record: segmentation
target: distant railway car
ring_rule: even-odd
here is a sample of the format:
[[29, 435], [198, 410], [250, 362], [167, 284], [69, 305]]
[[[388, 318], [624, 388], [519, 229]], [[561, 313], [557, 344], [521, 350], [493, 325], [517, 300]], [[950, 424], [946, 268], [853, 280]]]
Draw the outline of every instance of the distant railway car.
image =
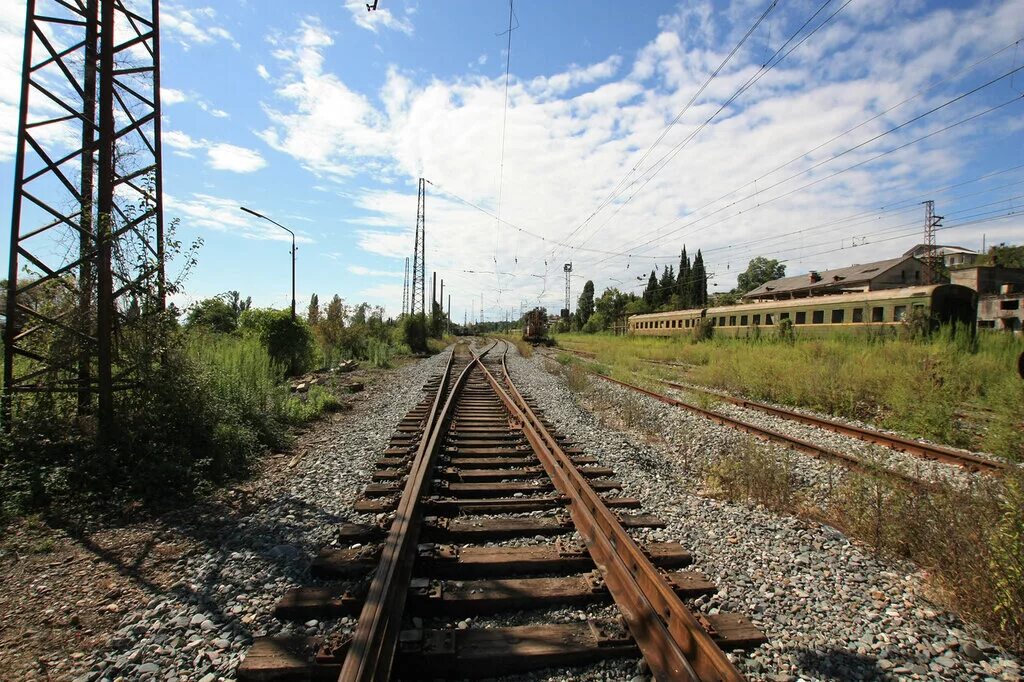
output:
[[760, 302], [729, 306], [634, 315], [628, 319], [629, 334], [663, 336], [692, 333], [702, 318], [715, 327], [715, 335], [734, 336], [747, 336], [758, 330], [762, 333], [772, 332], [783, 320], [789, 320], [798, 335], [822, 336], [838, 332], [857, 332], [901, 325], [915, 311], [923, 311], [940, 323], [976, 324], [977, 295], [972, 289], [959, 285], [942, 284], [873, 291]]
[[548, 320], [545, 308], [535, 308], [529, 312], [524, 316], [522, 337], [524, 341], [535, 344], [550, 344], [551, 340], [548, 336]]

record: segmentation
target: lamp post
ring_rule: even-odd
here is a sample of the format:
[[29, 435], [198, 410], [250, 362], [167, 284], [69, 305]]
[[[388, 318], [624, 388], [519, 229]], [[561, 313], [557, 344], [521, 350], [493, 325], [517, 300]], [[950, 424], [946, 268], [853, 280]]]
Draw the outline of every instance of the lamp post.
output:
[[292, 243], [291, 253], [292, 261], [292, 268], [291, 291], [292, 295], [291, 302], [291, 316], [294, 321], [296, 314], [295, 285], [295, 265], [296, 249], [295, 234], [293, 231], [268, 217], [246, 207], [242, 206], [240, 210], [267, 221], [285, 230], [291, 235]]

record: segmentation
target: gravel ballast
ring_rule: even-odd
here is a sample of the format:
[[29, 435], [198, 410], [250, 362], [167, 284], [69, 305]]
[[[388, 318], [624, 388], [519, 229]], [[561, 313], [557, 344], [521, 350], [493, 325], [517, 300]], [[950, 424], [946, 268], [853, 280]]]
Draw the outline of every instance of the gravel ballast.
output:
[[[669, 523], [666, 529], [636, 530], [639, 540], [678, 541], [695, 554], [697, 569], [718, 585], [719, 592], [694, 604], [706, 612], [730, 611], [747, 615], [768, 634], [770, 641], [752, 652], [731, 655], [743, 673], [757, 680], [898, 679], [1021, 679], [1019, 662], [977, 636], [953, 615], [927, 601], [922, 576], [912, 565], [881, 561], [830, 527], [695, 495], [701, 466], [748, 444], [747, 436], [605, 382], [594, 382], [586, 398], [568, 389], [562, 377], [548, 373], [540, 356], [522, 360], [513, 350], [509, 355], [510, 371], [523, 393], [534, 399], [553, 425], [614, 471], [626, 494], [640, 499], [644, 509]], [[295, 456], [278, 460], [290, 473], [258, 480], [228, 518], [188, 517], [170, 530], [191, 540], [190, 549], [167, 563], [168, 582], [140, 585], [147, 597], [127, 609], [104, 647], [76, 661], [71, 679], [84, 681], [148, 680], [174, 682], [212, 682], [235, 679], [235, 670], [255, 637], [278, 634], [317, 634], [354, 629], [354, 618], [288, 624], [271, 615], [277, 600], [291, 587], [310, 584], [309, 561], [319, 550], [337, 543], [337, 523], [381, 520], [351, 511], [398, 421], [423, 398], [422, 386], [444, 366], [446, 353], [396, 370], [369, 389], [352, 412], [317, 425], [299, 441]], [[607, 619], [616, 613], [612, 606], [595, 605], [458, 620], [432, 619], [426, 625], [471, 628]], [[629, 659], [507, 677], [507, 681], [603, 680], [650, 681], [644, 662]], [[599, 408], [626, 400], [648, 429], [661, 431], [657, 440], [625, 428]], [[804, 486], [823, 486], [835, 476], [832, 465], [797, 455], [796, 473]], [[527, 537], [521, 544], [549, 541]]]
[[[833, 528], [749, 506], [698, 496], [700, 469], [740, 447], [751, 447], [749, 436], [602, 380], [592, 380], [585, 396], [568, 389], [562, 376], [544, 370], [553, 364], [539, 353], [526, 360], [510, 351], [509, 370], [520, 389], [534, 398], [552, 424], [605, 465], [614, 468], [626, 494], [640, 498], [645, 512], [656, 514], [669, 523], [666, 529], [635, 533], [636, 537], [657, 540], [678, 540], [695, 554], [697, 568], [719, 586], [718, 594], [695, 601], [697, 607], [710, 613], [729, 611], [746, 615], [767, 633], [770, 641], [755, 650], [733, 656], [740, 670], [752, 679], [776, 680], [895, 679], [1020, 679], [1020, 662], [981, 638], [953, 614], [929, 602], [922, 574], [909, 562], [883, 561]], [[828, 485], [836, 477], [835, 466], [798, 454], [791, 454], [800, 484], [813, 488]], [[642, 424], [644, 433], [619, 429], [617, 414], [602, 420], [588, 408], [628, 403], [631, 423]], [[756, 443], [777, 453], [779, 446]], [[743, 418], [758, 418], [746, 410]]]

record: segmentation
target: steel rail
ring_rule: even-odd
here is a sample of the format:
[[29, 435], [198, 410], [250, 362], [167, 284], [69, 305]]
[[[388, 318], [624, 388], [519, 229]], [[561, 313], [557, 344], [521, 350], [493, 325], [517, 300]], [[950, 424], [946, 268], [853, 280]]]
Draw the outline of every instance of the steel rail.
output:
[[[827, 430], [926, 459], [957, 465], [969, 470], [990, 473], [1001, 473], [1010, 467], [1006, 463], [981, 457], [971, 453], [912, 439], [866, 427], [860, 427], [821, 417], [814, 416], [744, 398], [740, 398], [703, 387], [677, 383], [659, 378], [659, 382], [677, 390], [685, 390], [704, 393], [748, 409], [758, 410], [780, 418], [795, 421]], [[596, 354], [564, 348], [562, 350], [596, 362]], [[648, 359], [640, 359], [646, 363], [676, 367], [687, 365]], [[695, 407], [685, 403], [690, 408]]]
[[868, 428], [843, 423], [833, 420], [805, 414], [779, 407], [706, 389], [665, 380], [659, 380], [664, 384], [674, 389], [701, 392], [745, 408], [761, 411], [782, 418], [833, 431], [837, 433], [928, 459], [932, 459], [958, 465], [971, 470], [991, 472], [1001, 472], [1009, 468], [1006, 463], [987, 459], [967, 452], [963, 452], [937, 445], [914, 440]]
[[765, 440], [775, 442], [817, 458], [833, 460], [847, 468], [865, 473], [880, 473], [901, 481], [915, 488], [922, 489], [935, 488], [933, 483], [892, 469], [872, 465], [853, 455], [817, 445], [808, 441], [726, 415], [720, 412], [688, 403], [627, 382], [603, 375], [597, 374], [599, 378], [646, 395], [662, 402], [688, 410], [722, 425], [740, 430]]
[[584, 539], [589, 553], [601, 572], [608, 588], [652, 671], [659, 680], [743, 680], [742, 676], [716, 644], [698, 619], [682, 602], [662, 575], [622, 526], [615, 514], [610, 511], [519, 392], [512, 381], [505, 362], [507, 344], [501, 360], [507, 391], [481, 361], [485, 376], [514, 419], [520, 422], [524, 433], [556, 488], [570, 499], [568, 509], [576, 529]]
[[[448, 391], [455, 358], [454, 348], [450, 355], [424, 426], [424, 430], [391, 526], [384, 544], [380, 559], [360, 614], [350, 647], [338, 678], [339, 682], [379, 682], [390, 677], [423, 518], [422, 500], [428, 486], [444, 427], [450, 419], [460, 391], [478, 358], [475, 354]], [[481, 356], [490, 351], [495, 344], [483, 352]]]

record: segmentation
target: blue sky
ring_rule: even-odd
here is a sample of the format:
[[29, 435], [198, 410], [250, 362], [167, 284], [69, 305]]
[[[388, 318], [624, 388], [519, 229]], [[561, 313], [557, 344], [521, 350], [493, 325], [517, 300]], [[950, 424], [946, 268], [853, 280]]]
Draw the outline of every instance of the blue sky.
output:
[[[751, 256], [784, 258], [789, 274], [895, 256], [917, 243], [922, 200], [932, 198], [948, 226], [938, 240], [980, 249], [982, 240], [1024, 242], [1024, 167], [1024, 71], [1003, 78], [963, 99], [927, 112], [1024, 64], [1024, 2], [780, 1], [690, 107], [687, 103], [771, 2], [516, 1], [507, 111], [504, 105], [508, 2], [383, 0], [371, 15], [360, 2], [275, 3], [232, 0], [215, 3], [164, 0], [162, 16], [166, 217], [180, 219], [179, 237], [205, 241], [179, 304], [236, 288], [260, 305], [287, 306], [289, 294], [288, 236], [237, 211], [246, 204], [299, 232], [298, 281], [300, 308], [312, 293], [383, 305], [393, 314], [400, 308], [404, 257], [412, 253], [417, 177], [427, 177], [427, 268], [438, 271], [452, 295], [453, 318], [479, 314], [481, 295], [487, 320], [517, 314], [521, 303], [561, 308], [564, 262], [574, 262], [574, 291], [585, 279], [630, 290], [653, 267], [677, 261], [681, 246], [704, 249], [714, 291], [730, 289]], [[10, 197], [24, 8], [14, 1], [0, 9], [0, 184]], [[719, 112], [719, 108], [794, 34], [796, 42], [829, 17], [827, 22]], [[10, 202], [0, 202], [0, 224], [10, 224]]]

